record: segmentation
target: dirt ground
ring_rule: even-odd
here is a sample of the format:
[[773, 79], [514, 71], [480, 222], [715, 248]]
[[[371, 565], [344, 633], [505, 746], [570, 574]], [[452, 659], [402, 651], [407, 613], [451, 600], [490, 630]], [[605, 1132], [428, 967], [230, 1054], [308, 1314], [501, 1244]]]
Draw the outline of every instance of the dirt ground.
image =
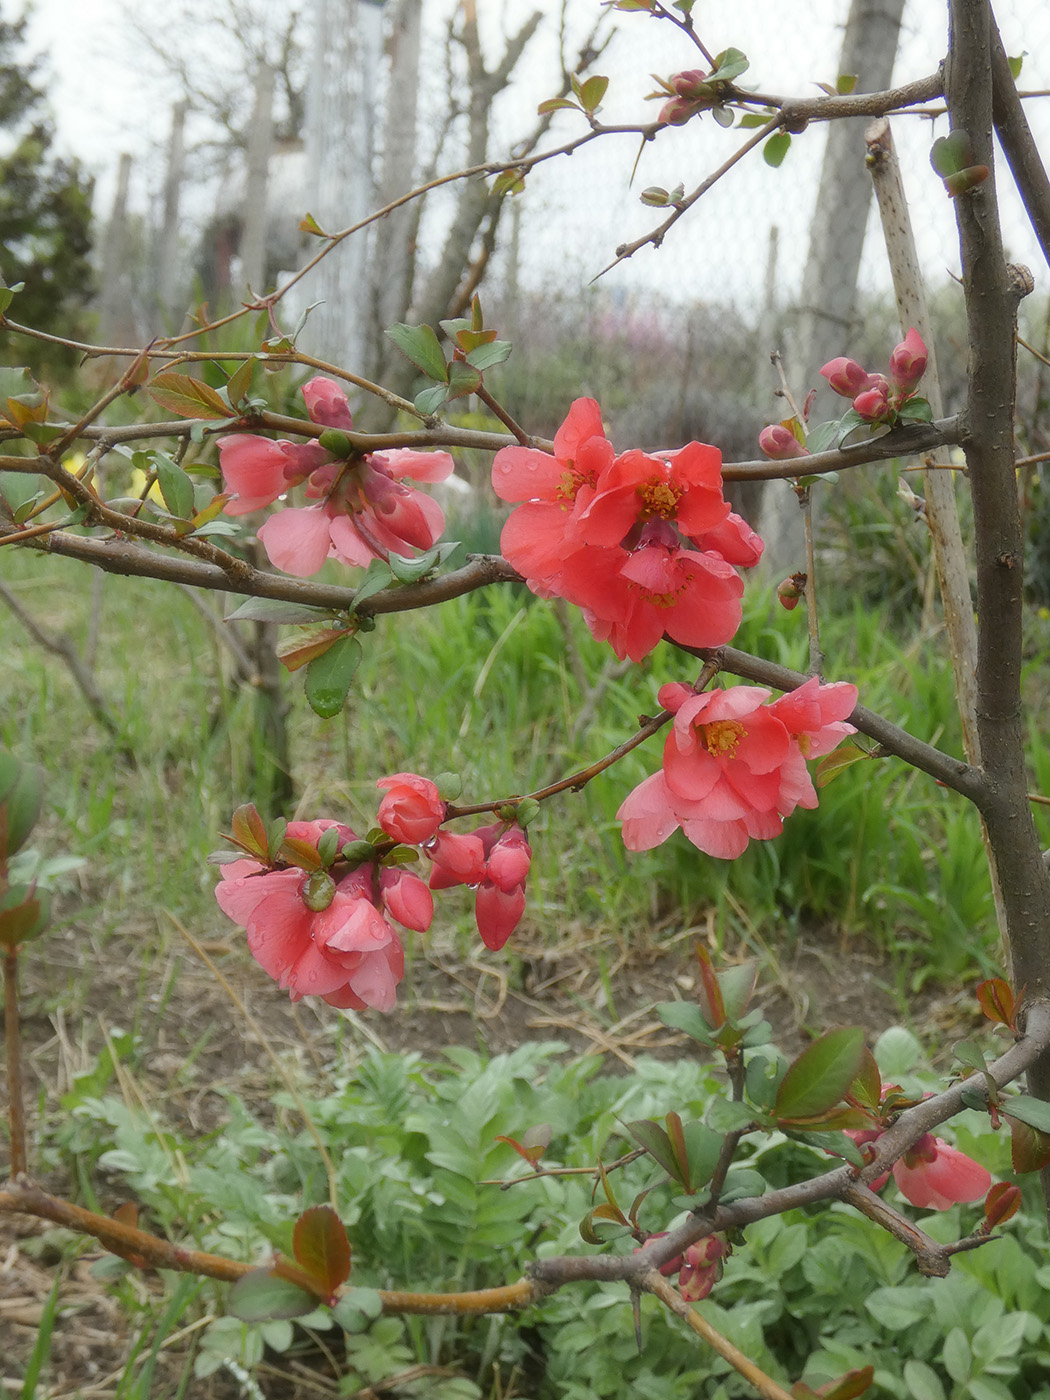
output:
[[[630, 945], [612, 957], [607, 943], [601, 960], [582, 937], [557, 953], [524, 935], [510, 958], [480, 950], [467, 961], [433, 947], [410, 963], [396, 1014], [352, 1018], [353, 1037], [383, 1050], [409, 1049], [436, 1056], [452, 1043], [500, 1053], [530, 1038], [564, 1040], [574, 1054], [602, 1054], [608, 1069], [629, 1072], [639, 1054], [673, 1058], [691, 1043], [659, 1022], [653, 1003], [696, 995], [695, 941], [709, 937], [711, 927], [652, 935], [644, 949]], [[150, 980], [164, 991], [143, 993], [141, 943], [157, 930], [135, 929], [105, 943], [104, 957], [93, 963], [84, 950], [85, 929], [70, 926], [51, 937], [48, 962], [26, 958], [22, 995], [27, 1105], [52, 1104], [95, 1059], [106, 1030], [135, 1021], [143, 1051], [137, 1082], [188, 1133], [206, 1132], [221, 1122], [226, 1109], [216, 1086], [228, 1087], [265, 1115], [273, 1083], [273, 1068], [260, 1037], [231, 1004], [230, 996], [191, 951], [171, 954]], [[889, 989], [894, 970], [870, 952], [815, 931], [764, 963], [757, 998], [785, 1050], [796, 1051], [817, 1031], [838, 1024], [863, 1024], [871, 1037], [900, 1019], [900, 1004]], [[115, 1397], [134, 1326], [108, 1287], [89, 1272], [100, 1252], [88, 1250], [67, 1268], [43, 1394], [56, 1399]], [[338, 1053], [338, 1014], [322, 1004], [290, 1003], [249, 960], [234, 931], [204, 948], [262, 1028], [268, 1044], [314, 1083], [330, 1073]], [[0, 1214], [0, 1380], [17, 1395], [61, 1255], [48, 1242], [42, 1221]], [[299, 1400], [336, 1394], [331, 1367], [306, 1340], [302, 1355], [286, 1354], [259, 1373], [266, 1400]], [[936, 1027], [953, 1039], [970, 1031], [972, 998], [927, 997], [922, 1007], [924, 1033]], [[189, 1339], [162, 1354], [153, 1382], [156, 1395], [175, 1394]], [[220, 1400], [243, 1394], [232, 1376], [188, 1381], [187, 1397]], [[160, 1282], [145, 1275], [134, 1283], [141, 1296], [161, 1294]], [[193, 1074], [174, 1080], [191, 1046], [197, 1048]], [[71, 1189], [69, 1182], [45, 1178], [42, 1184], [59, 1194]], [[73, 1004], [55, 990], [75, 982]]]

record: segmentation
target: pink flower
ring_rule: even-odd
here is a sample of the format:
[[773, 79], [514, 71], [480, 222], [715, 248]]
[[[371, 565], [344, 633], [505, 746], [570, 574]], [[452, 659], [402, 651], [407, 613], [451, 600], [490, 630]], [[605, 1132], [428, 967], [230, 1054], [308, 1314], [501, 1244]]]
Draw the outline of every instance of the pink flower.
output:
[[948, 1209], [952, 1204], [973, 1202], [983, 1197], [991, 1187], [991, 1175], [984, 1167], [941, 1139], [926, 1133], [893, 1167], [892, 1172], [899, 1189], [913, 1205], [940, 1210]]
[[[371, 456], [356, 454], [340, 459], [316, 442], [299, 445], [247, 435], [232, 435], [220, 444], [220, 459], [226, 482], [237, 494], [224, 510], [231, 515], [244, 514], [274, 502], [291, 487], [309, 478], [306, 494], [319, 502], [313, 506], [287, 508], [270, 517], [257, 533], [272, 564], [283, 571], [305, 577], [316, 573], [330, 556], [352, 566], [366, 566], [373, 559], [431, 547], [444, 529], [444, 515], [436, 502], [404, 483], [404, 479], [442, 481], [454, 470], [449, 453], [398, 449]], [[301, 389], [312, 421], [331, 427], [352, 429], [352, 420], [345, 394], [335, 382], [318, 375]]]
[[819, 372], [827, 381], [829, 385], [837, 394], [851, 399], [864, 390], [870, 387], [874, 376], [870, 375], [859, 363], [846, 357], [837, 357], [824, 365]]
[[[389, 872], [367, 864], [340, 876], [338, 864], [331, 873], [294, 867], [272, 868], [247, 858], [224, 866], [215, 894], [221, 910], [246, 929], [249, 949], [264, 970], [296, 999], [313, 994], [340, 1008], [392, 1010], [396, 1000], [396, 989], [405, 969], [401, 942], [382, 911], [382, 906], [405, 926], [421, 930], [429, 926], [428, 891], [420, 879], [403, 871]], [[289, 823], [286, 838], [315, 848], [323, 833], [338, 824], [323, 820]], [[349, 827], [338, 826], [340, 845], [357, 839]]]
[[531, 850], [524, 831], [519, 825], [500, 822], [460, 837], [440, 830], [425, 851], [434, 862], [430, 883], [432, 890], [467, 884], [476, 887], [475, 916], [481, 939], [489, 949], [497, 950], [504, 945], [522, 917], [525, 906], [525, 883], [531, 862]]
[[387, 790], [379, 806], [376, 820], [378, 825], [395, 840], [414, 845], [429, 841], [445, 818], [445, 805], [432, 781], [411, 773], [399, 773], [377, 781], [376, 787]]
[[913, 390], [926, 371], [928, 360], [928, 350], [915, 328], [910, 328], [903, 342], [897, 345], [891, 353], [889, 365], [890, 377], [896, 392], [906, 394]]
[[680, 684], [663, 686], [659, 693], [660, 703], [676, 715], [665, 743], [662, 771], [652, 775], [629, 794], [618, 811], [625, 846], [631, 850], [648, 850], [666, 840], [679, 826], [692, 843], [709, 855], [729, 860], [743, 853], [751, 839], [768, 839], [782, 832], [782, 820], [799, 806], [816, 807], [817, 799], [804, 759], [826, 753], [853, 729], [841, 721], [856, 706], [856, 688], [845, 684], [822, 687], [814, 677], [796, 691], [767, 706], [768, 690], [755, 687], [735, 687], [696, 694]]
[[[892, 1174], [900, 1192], [916, 1207], [944, 1210], [956, 1203], [970, 1203], [986, 1195], [991, 1185], [991, 1175], [984, 1167], [941, 1139], [925, 1133], [892, 1167]], [[882, 1130], [870, 1129], [846, 1133], [859, 1145], [876, 1142], [882, 1135]], [[891, 1173], [887, 1172], [875, 1178], [870, 1184], [872, 1190], [881, 1190]]]
[[758, 439], [760, 448], [765, 455], [774, 460], [788, 460], [811, 455], [808, 450], [789, 429], [781, 424], [766, 426], [761, 432]]

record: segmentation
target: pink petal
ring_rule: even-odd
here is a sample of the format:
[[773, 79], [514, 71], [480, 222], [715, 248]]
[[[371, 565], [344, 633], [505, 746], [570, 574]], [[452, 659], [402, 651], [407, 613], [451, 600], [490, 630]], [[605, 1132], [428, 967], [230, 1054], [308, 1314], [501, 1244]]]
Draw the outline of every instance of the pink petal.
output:
[[522, 917], [526, 902], [524, 889], [519, 886], [508, 893], [503, 891], [488, 881], [484, 881], [478, 888], [475, 901], [475, 913], [478, 929], [485, 946], [492, 950], [498, 950], [503, 947]]
[[288, 884], [273, 892], [255, 908], [247, 924], [247, 942], [252, 955], [268, 974], [283, 986], [288, 986], [285, 976], [312, 943], [310, 935], [313, 915], [304, 905], [298, 892], [299, 872], [284, 872], [297, 875], [294, 885]]
[[406, 477], [417, 481], [432, 482], [442, 482], [454, 473], [455, 464], [451, 455], [444, 451], [419, 451], [409, 448], [384, 449], [380, 458], [393, 478], [399, 480]]
[[215, 898], [223, 912], [236, 923], [245, 927], [254, 911], [262, 901], [277, 891], [288, 887], [296, 899], [299, 884], [302, 877], [299, 870], [285, 870], [254, 874], [248, 872], [244, 867], [251, 867], [254, 871], [263, 872], [265, 867], [250, 861], [239, 861], [223, 868], [223, 879], [215, 888]]
[[495, 454], [492, 467], [492, 486], [498, 498], [510, 502], [524, 502], [540, 500], [550, 503], [554, 502], [560, 489], [571, 474], [563, 462], [548, 454], [538, 450], [518, 446], [504, 448]]
[[622, 822], [622, 838], [626, 849], [634, 851], [649, 850], [663, 843], [678, 829], [679, 821], [675, 813], [673, 798], [666, 784], [663, 772], [657, 772], [646, 779], [626, 797], [616, 814], [616, 819]]
[[592, 437], [605, 438], [600, 407], [593, 398], [579, 398], [573, 402], [565, 419], [555, 435], [554, 442], [555, 456], [562, 462], [572, 461], [576, 456], [582, 444]]
[[271, 516], [258, 531], [258, 535], [272, 564], [283, 572], [301, 577], [311, 576], [319, 571], [329, 554], [331, 544], [330, 523], [320, 507], [287, 508]]
[[226, 505], [224, 513], [231, 516], [246, 514], [269, 505], [289, 487], [285, 471], [286, 459], [280, 443], [252, 435], [234, 434], [221, 439], [219, 446], [220, 462], [226, 485], [236, 493], [235, 498]]

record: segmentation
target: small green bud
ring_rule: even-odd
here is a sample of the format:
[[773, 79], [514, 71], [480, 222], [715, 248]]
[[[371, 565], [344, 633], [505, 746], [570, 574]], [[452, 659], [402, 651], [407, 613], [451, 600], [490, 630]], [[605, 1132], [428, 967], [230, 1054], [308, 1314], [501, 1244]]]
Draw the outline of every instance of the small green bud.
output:
[[521, 827], [526, 828], [540, 813], [540, 804], [535, 798], [527, 797], [517, 804], [516, 819]]
[[353, 865], [357, 865], [374, 861], [376, 856], [375, 848], [370, 841], [363, 840], [358, 840], [344, 844], [341, 853], [342, 859]]
[[340, 458], [347, 458], [353, 453], [354, 448], [346, 434], [338, 429], [329, 428], [320, 434], [318, 441], [322, 448]]
[[442, 799], [447, 802], [455, 802], [462, 793], [463, 784], [461, 775], [457, 772], [445, 771], [438, 774], [433, 780]]
[[336, 892], [335, 882], [326, 871], [316, 870], [307, 877], [301, 892], [303, 901], [307, 908], [316, 913], [324, 912], [332, 903]]
[[318, 855], [322, 865], [326, 868], [330, 866], [336, 857], [339, 845], [339, 832], [337, 827], [330, 827], [323, 832], [317, 845]]

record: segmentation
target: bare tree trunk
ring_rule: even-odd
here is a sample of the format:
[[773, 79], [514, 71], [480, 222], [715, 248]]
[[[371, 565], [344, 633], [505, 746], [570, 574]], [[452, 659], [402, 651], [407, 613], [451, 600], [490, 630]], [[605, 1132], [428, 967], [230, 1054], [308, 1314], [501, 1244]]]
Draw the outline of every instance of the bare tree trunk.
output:
[[260, 63], [256, 77], [252, 118], [248, 136], [247, 171], [241, 242], [240, 246], [242, 270], [241, 280], [245, 290], [259, 295], [264, 294], [266, 277], [267, 198], [269, 178], [269, 165], [273, 143], [272, 118], [274, 75], [272, 68], [267, 63]]
[[131, 154], [122, 153], [119, 160], [116, 189], [103, 244], [103, 262], [100, 286], [100, 337], [103, 344], [121, 343], [121, 333], [129, 328], [132, 317], [124, 274], [126, 263], [127, 239], [127, 203], [132, 161]]
[[156, 292], [159, 308], [164, 313], [177, 313], [179, 261], [178, 254], [179, 208], [182, 181], [184, 177], [184, 134], [187, 104], [184, 99], [173, 106], [165, 176], [162, 220], [157, 247]]
[[[373, 173], [375, 92], [373, 78], [380, 61], [383, 9], [372, 0], [314, 0], [314, 51], [309, 98], [307, 156], [310, 209], [323, 227], [343, 228], [362, 220], [374, 207]], [[353, 367], [361, 365], [368, 314], [368, 240], [363, 233], [346, 241], [322, 262], [310, 290], [321, 300], [299, 340], [303, 347], [320, 357]]]
[[[401, 0], [395, 11], [387, 43], [389, 66], [383, 148], [382, 173], [377, 196], [377, 207], [383, 207], [412, 187], [416, 169], [417, 107], [421, 30], [422, 0]], [[411, 299], [415, 259], [416, 212], [409, 206], [403, 206], [389, 214], [375, 229], [371, 274], [373, 304], [368, 350], [370, 377], [382, 383], [397, 352], [383, 334], [387, 326], [405, 320]]]

